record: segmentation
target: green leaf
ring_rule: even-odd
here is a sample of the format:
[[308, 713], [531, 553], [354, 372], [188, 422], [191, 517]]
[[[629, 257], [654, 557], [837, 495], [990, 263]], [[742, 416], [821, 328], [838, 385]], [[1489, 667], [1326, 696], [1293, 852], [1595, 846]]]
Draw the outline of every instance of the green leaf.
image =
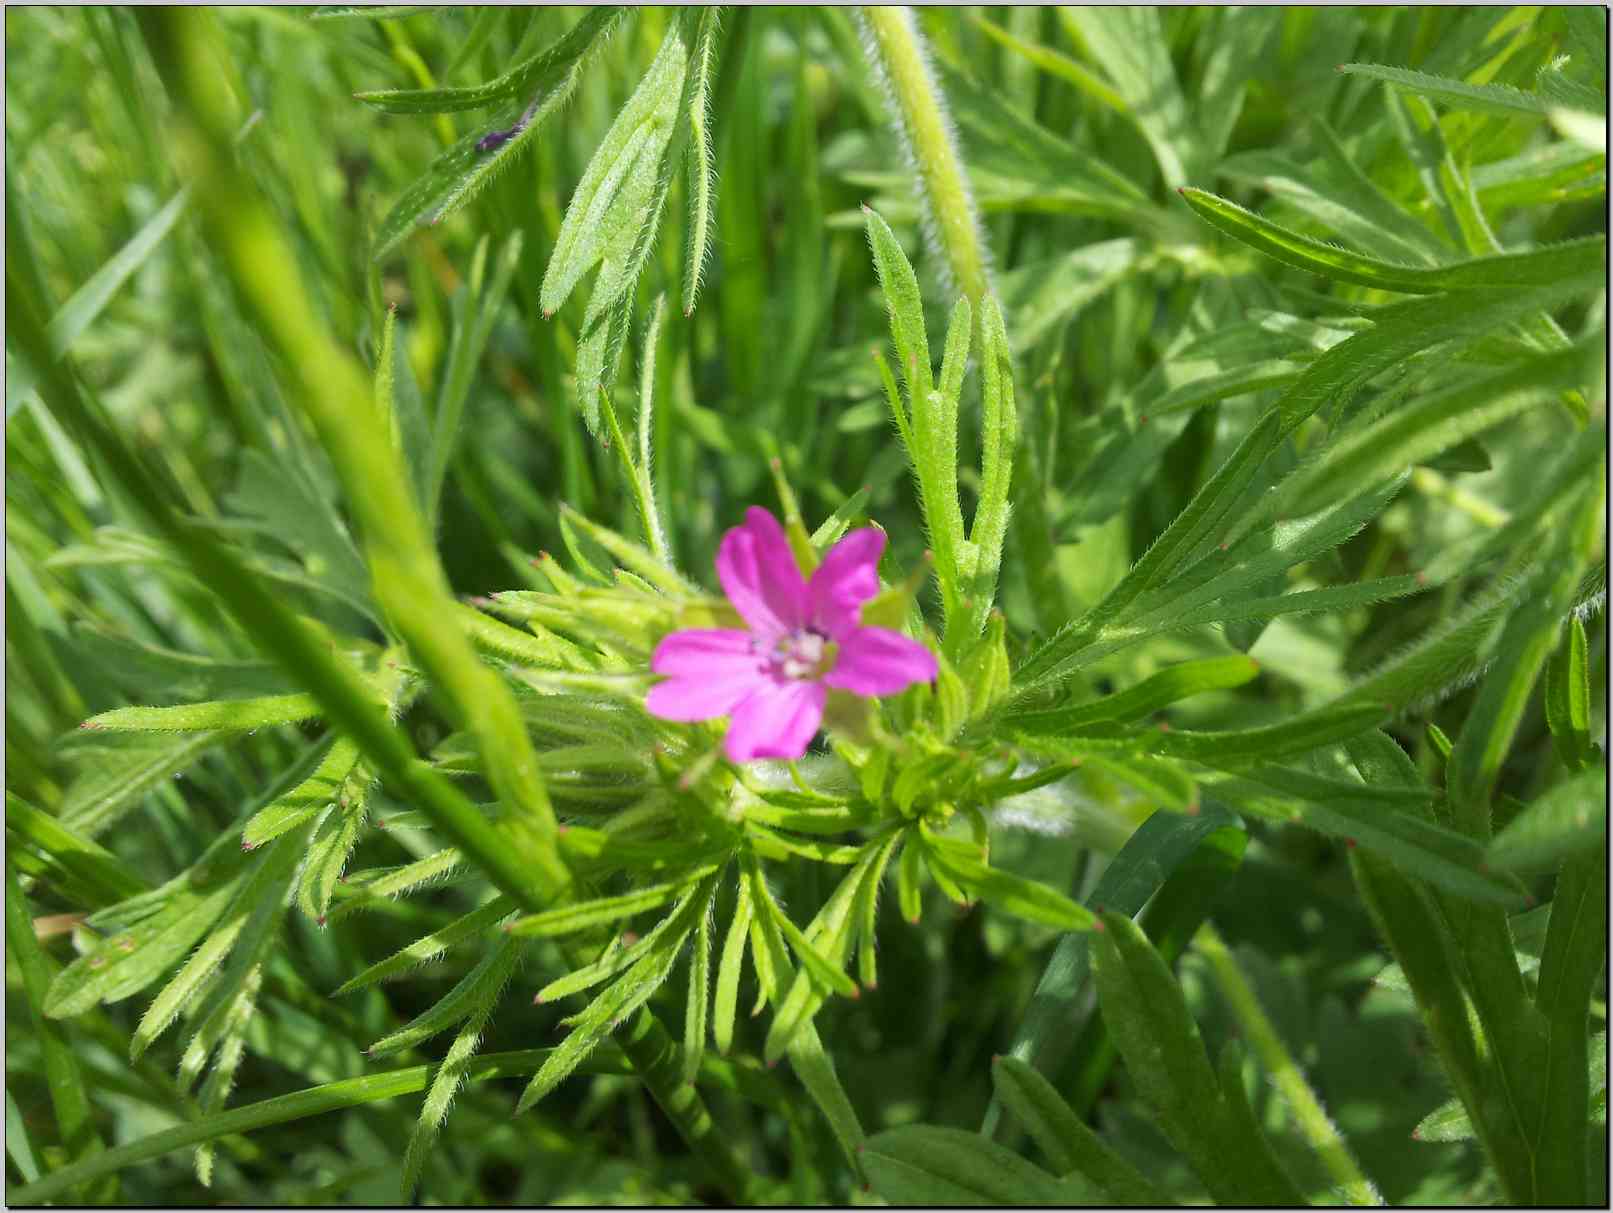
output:
[[722, 38], [722, 9], [714, 7], [702, 14], [699, 37], [692, 60], [692, 84], [687, 111], [690, 139], [688, 162], [689, 219], [682, 302], [684, 315], [689, 316], [694, 310], [706, 264], [715, 218], [715, 169], [710, 124], [710, 97], [715, 85]]
[[1147, 729], [1118, 736], [1111, 734], [1077, 734], [1054, 737], [1020, 732], [1015, 735], [1018, 742], [1030, 751], [1052, 757], [1071, 759], [1090, 753], [1148, 754], [1189, 759], [1227, 771], [1342, 741], [1377, 725], [1389, 714], [1385, 709], [1368, 704], [1339, 702], [1274, 725], [1231, 731], [1198, 731]]
[[427, 518], [438, 518], [443, 484], [458, 440], [466, 402], [478, 361], [484, 351], [518, 265], [523, 242], [520, 230], [511, 232], [499, 250], [493, 275], [481, 290], [476, 289], [481, 282], [485, 241], [478, 245], [470, 286], [453, 300], [454, 328], [447, 364], [437, 401], [423, 496]]
[[[1386, 939], [1411, 989], [1445, 1071], [1466, 1108], [1480, 1108], [1483, 1078], [1468, 1005], [1459, 976], [1461, 957], [1435, 902], [1416, 880], [1402, 874], [1381, 857], [1354, 850], [1348, 858], [1359, 892], [1380, 934]], [[1498, 1132], [1485, 1126], [1486, 1145], [1502, 1175], [1517, 1176], [1519, 1166], [1527, 1167], [1519, 1138], [1504, 1129]]]
[[259, 561], [265, 572], [330, 594], [360, 613], [375, 615], [370, 596], [370, 576], [326, 491], [312, 482], [309, 471], [290, 458], [272, 458], [249, 448], [243, 455], [237, 485], [225, 502], [240, 518], [239, 523], [291, 551], [298, 561], [288, 574], [280, 566]]
[[666, 980], [694, 924], [695, 913], [705, 912], [716, 877], [712, 875], [687, 901], [681, 913], [666, 920], [672, 925], [658, 941], [655, 947], [576, 1017], [575, 1026], [562, 1044], [556, 1048], [523, 1093], [517, 1105], [517, 1115], [525, 1111], [551, 1091], [594, 1051], [615, 1026], [645, 1003]]
[[413, 1046], [434, 1036], [495, 1002], [519, 959], [521, 946], [515, 939], [500, 939], [473, 968], [441, 999], [406, 1025], [372, 1044], [365, 1052], [370, 1058], [381, 1058]]
[[83, 751], [88, 759], [81, 773], [69, 784], [59, 814], [62, 825], [90, 839], [110, 828], [149, 794], [197, 761], [205, 753], [229, 739], [229, 733], [209, 732], [195, 735], [119, 734], [94, 738], [94, 744]]
[[678, 32], [669, 32], [651, 65], [599, 145], [569, 203], [545, 273], [540, 301], [546, 315], [561, 307], [582, 275], [608, 258], [589, 310], [592, 317], [619, 299], [621, 288], [607, 288], [604, 298], [599, 294], [607, 279], [615, 275], [634, 244], [661, 169], [661, 161], [679, 122], [678, 106], [688, 66], [687, 49]]
[[1491, 866], [1505, 871], [1538, 872], [1555, 869], [1560, 863], [1585, 851], [1604, 852], [1606, 847], [1607, 783], [1605, 767], [1596, 766], [1546, 792], [1515, 817], [1489, 844], [1486, 857]]
[[1547, 666], [1544, 702], [1547, 721], [1556, 749], [1566, 765], [1573, 770], [1589, 760], [1593, 752], [1589, 741], [1590, 689], [1586, 634], [1582, 623], [1576, 615], [1565, 626], [1562, 640]]
[[1160, 11], [1152, 7], [1136, 6], [1101, 8], [1071, 6], [1057, 10], [1057, 15], [1111, 82], [1124, 107], [1121, 112], [1138, 127], [1152, 151], [1166, 185], [1175, 187], [1197, 175], [1207, 152], [1179, 85]]
[[1416, 1141], [1437, 1143], [1470, 1140], [1475, 1136], [1472, 1124], [1460, 1100], [1452, 1099], [1431, 1112], [1418, 1123], [1411, 1136]]
[[132, 928], [107, 939], [63, 970], [52, 982], [44, 1011], [53, 1018], [67, 1018], [81, 1014], [101, 1002], [114, 1002], [129, 997], [158, 979], [209, 931], [233, 899], [242, 877], [238, 863], [235, 871], [220, 882], [172, 893], [163, 909]]
[[[887, 838], [871, 841], [858, 848], [855, 865], [845, 876], [802, 935], [816, 958], [824, 960], [844, 982], [827, 988], [856, 997], [860, 994], [856, 985], [838, 969], [848, 959], [859, 924], [856, 917], [859, 906], [871, 897], [898, 836], [894, 831]], [[801, 1029], [809, 1023], [825, 1000], [825, 986], [814, 963], [808, 962], [797, 973], [782, 1003], [778, 1005], [764, 1047], [764, 1060], [772, 1062], [794, 1042]], [[787, 937], [791, 927], [783, 923]]]
[[490, 929], [517, 907], [508, 896], [499, 896], [434, 932], [422, 937], [349, 979], [331, 993], [333, 997], [365, 988], [418, 967], [461, 942], [487, 934], [491, 938]]
[[1541, 98], [1507, 85], [1491, 84], [1476, 85], [1459, 80], [1409, 69], [1372, 64], [1348, 63], [1339, 66], [1338, 71], [1384, 82], [1402, 91], [1434, 98], [1445, 103], [1453, 109], [1510, 116], [1520, 114], [1543, 116], [1549, 111], [1549, 103]]
[[294, 871], [303, 854], [305, 837], [292, 835], [282, 839], [256, 860], [240, 884], [239, 892], [212, 932], [150, 1004], [131, 1037], [130, 1060], [138, 1060], [174, 1019], [205, 991], [228, 955], [240, 945], [240, 956], [209, 1001], [214, 1004], [231, 1001], [257, 963], [282, 910]]
[[427, 485], [429, 473], [431, 429], [419, 387], [407, 355], [408, 343], [396, 335], [396, 308], [389, 308], [384, 321], [375, 374], [375, 395], [377, 407], [392, 438], [392, 444], [402, 456], [405, 474], [416, 505], [424, 515], [427, 511]]
[[752, 906], [747, 882], [740, 880], [738, 884], [735, 909], [725, 939], [719, 967], [712, 1020], [714, 1042], [719, 1053], [726, 1055], [731, 1049], [739, 983], [752, 916]]
[[8, 1088], [5, 1092], [5, 1142], [6, 1154], [16, 1166], [25, 1183], [35, 1182], [39, 1177], [39, 1168], [26, 1125], [14, 1098]]
[[[302, 1120], [328, 1112], [392, 1099], [426, 1089], [435, 1066], [419, 1065], [327, 1083], [182, 1123], [53, 1172], [38, 1182], [12, 1190], [10, 1200], [20, 1204], [53, 1200], [81, 1183], [184, 1148], [239, 1133]], [[469, 1062], [467, 1082], [526, 1075], [542, 1065], [555, 1051], [547, 1048], [485, 1055]], [[594, 1065], [596, 1072], [621, 1074], [625, 1068], [619, 1060]]]
[[1583, 1204], [1587, 1199], [1587, 1143], [1589, 1135], [1589, 1010], [1607, 958], [1607, 867], [1604, 850], [1568, 861], [1559, 874], [1539, 974], [1536, 1004], [1547, 1026], [1543, 1066], [1532, 1076], [1542, 1089], [1543, 1114], [1531, 1140], [1538, 1160], [1532, 1196], [1542, 1203]]
[[398, 114], [446, 113], [486, 107], [508, 98], [543, 93], [565, 79], [568, 70], [590, 49], [595, 41], [608, 38], [627, 10], [619, 6], [591, 7], [565, 36], [549, 47], [489, 81], [477, 86], [450, 88], [369, 90], [354, 94], [355, 98], [383, 112]]
[[318, 5], [307, 15], [314, 20], [364, 20], [371, 21], [396, 20], [440, 10], [450, 6], [438, 5], [337, 5]]
[[933, 869], [938, 868], [965, 889], [1002, 909], [1025, 919], [1068, 931], [1092, 930], [1095, 919], [1089, 910], [1045, 885], [987, 865], [978, 859], [974, 848], [954, 840], [932, 836], [925, 839], [926, 855]]
[[91, 623], [78, 622], [71, 628], [73, 647], [128, 692], [135, 693], [160, 684], [164, 693], [185, 701], [244, 698], [282, 693], [296, 689], [285, 673], [269, 661], [222, 661], [142, 643]]
[[1606, 237], [1587, 237], [1528, 252], [1486, 256], [1436, 267], [1400, 264], [1364, 256], [1292, 231], [1213, 194], [1194, 188], [1183, 188], [1180, 195], [1198, 215], [1220, 231], [1288, 265], [1337, 281], [1406, 293], [1420, 294], [1462, 290], [1499, 289], [1548, 286], [1605, 258]]
[[967, 636], [984, 630], [996, 597], [999, 569], [1009, 521], [1014, 458], [1018, 428], [1011, 353], [1002, 315], [995, 297], [988, 295], [983, 302], [980, 323], [981, 351], [981, 398], [982, 458], [981, 491], [969, 532], [969, 543], [975, 555], [975, 566], [967, 584], [973, 603]]
[[[905, 414], [892, 393], [891, 404], [919, 489], [921, 509], [933, 548], [945, 619], [950, 623], [959, 609], [965, 569], [963, 562], [963, 529], [958, 494], [956, 448], [956, 409], [935, 386], [919, 288], [915, 273], [885, 220], [872, 210], [865, 208], [864, 217], [906, 392]], [[960, 300], [961, 311], [955, 308], [948, 335], [949, 356], [944, 358], [943, 373], [958, 381], [970, 336], [970, 324], [958, 322], [968, 316], [967, 302]]]
[[1006, 719], [1031, 732], [1053, 734], [1070, 731], [1101, 722], [1124, 723], [1143, 718], [1179, 700], [1210, 691], [1229, 689], [1245, 684], [1258, 676], [1260, 667], [1254, 659], [1242, 655], [1178, 663], [1158, 672], [1132, 687], [1089, 703], [1067, 708], [1009, 714]]
[[604, 34], [619, 16], [619, 10], [599, 9], [581, 21], [542, 56], [543, 68], [532, 77], [532, 101], [523, 108], [517, 103], [510, 104], [498, 117], [495, 133], [513, 132], [488, 151], [481, 146], [488, 132], [473, 130], [440, 155], [423, 176], [404, 192], [382, 221], [373, 238], [372, 259], [379, 261], [389, 255], [426, 217], [434, 225], [458, 211], [490, 183], [494, 176], [530, 147], [543, 125], [571, 98], [588, 60], [604, 45]]
[[1565, 388], [1576, 387], [1586, 382], [1588, 348], [1582, 347], [1525, 360], [1500, 372], [1470, 376], [1406, 403], [1374, 423], [1341, 436], [1318, 460], [1295, 474], [1280, 490], [1283, 512], [1304, 513], [1320, 509], [1360, 484], [1370, 484], [1420, 463], [1524, 412], [1554, 402]]
[[[83, 1159], [101, 1152], [101, 1141], [95, 1127], [80, 1060], [69, 1035], [54, 1022], [46, 1006], [53, 964], [39, 943], [32, 916], [13, 867], [8, 858], [5, 864], [5, 933], [8, 962], [17, 965], [28, 1015], [42, 1058], [43, 1077], [46, 1081], [60, 1140], [71, 1154]], [[69, 1168], [59, 1168], [43, 1182], [48, 1181]], [[7, 1193], [8, 1203], [17, 1199], [15, 1190]], [[61, 1184], [61, 1191], [69, 1190], [72, 1184]], [[11, 1096], [8, 1089], [8, 1123]]]
[[704, 1053], [707, 1029], [710, 988], [711, 917], [714, 906], [716, 886], [713, 882], [711, 893], [696, 922], [694, 943], [692, 949], [686, 1001], [682, 1070], [683, 1081], [691, 1085], [695, 1082]]
[[[1134, 915], [1170, 887], [1179, 874], [1187, 876], [1199, 853], [1240, 854], [1246, 837], [1236, 817], [1210, 804], [1195, 816], [1182, 816], [1166, 811], [1155, 811], [1133, 834], [1108, 865], [1088, 900], [1091, 905]], [[1010, 1056], [1026, 1061], [1045, 1073], [1056, 1073], [1078, 1035], [1088, 989], [1092, 932], [1072, 932], [1062, 937], [1038, 983], [1010, 1047]], [[1000, 1110], [995, 1104], [988, 1111], [984, 1126], [988, 1132], [995, 1128]]]
[[1218, 1203], [1300, 1205], [1306, 1203], [1300, 1191], [1278, 1166], [1264, 1137], [1234, 1114], [1209, 1063], [1200, 1034], [1178, 985], [1142, 930], [1129, 917], [1107, 912], [1093, 941], [1096, 979], [1106, 1024], [1144, 1101], [1151, 1107], [1165, 1133], [1188, 1160]]
[[937, 1126], [910, 1125], [877, 1134], [866, 1141], [859, 1160], [876, 1192], [891, 1204], [901, 1206], [975, 1206], [1034, 1205], [1057, 1207], [1073, 1204], [1078, 1191], [994, 1143], [970, 1132]]
[[[46, 331], [52, 353], [58, 357], [67, 352], [101, 314], [125, 282], [147, 261], [177, 224], [188, 202], [190, 191], [186, 188], [180, 190], [141, 227], [113, 256], [91, 275], [53, 315]], [[8, 394], [21, 394], [22, 385], [8, 385]]]
[[669, 933], [687, 928], [689, 904], [703, 886], [696, 885], [688, 888], [659, 923], [635, 943], [628, 944], [624, 936], [619, 942], [623, 946], [609, 946], [593, 963], [579, 967], [545, 985], [538, 993], [534, 1002], [545, 1003], [583, 991], [630, 969], [662, 946], [662, 941]]
[[250, 732], [259, 728], [299, 722], [320, 716], [321, 709], [313, 697], [304, 693], [251, 699], [225, 700], [168, 707], [130, 707], [111, 710], [90, 718], [80, 727], [92, 729], [187, 733], [214, 731], [227, 732]]
[[509, 933], [519, 936], [557, 937], [628, 917], [666, 903], [682, 894], [704, 877], [717, 870], [717, 865], [706, 865], [669, 882], [644, 887], [622, 895], [572, 903], [538, 914], [517, 919], [509, 928]]
[[115, 855], [64, 825], [59, 819], [42, 812], [8, 790], [5, 794], [6, 826], [11, 844], [21, 843], [32, 848], [67, 877], [83, 882], [96, 890], [103, 904], [114, 903], [149, 891], [147, 884]]
[[325, 925], [332, 895], [366, 822], [368, 797], [371, 781], [367, 768], [360, 764], [355, 769], [331, 810], [319, 824], [307, 851], [298, 888], [298, 903], [303, 912], [321, 926]]
[[357, 747], [346, 738], [337, 738], [317, 768], [305, 781], [254, 815], [242, 830], [242, 847], [253, 849], [310, 820], [324, 810], [334, 805], [359, 758]]
[[502, 940], [491, 953], [494, 964], [480, 990], [480, 1000], [472, 1009], [434, 1076], [403, 1157], [400, 1201], [406, 1204], [411, 1200], [429, 1153], [436, 1139], [454, 1096], [464, 1082], [484, 1029], [498, 1003], [503, 986], [520, 961], [520, 947], [514, 940]]
[[1131, 1164], [1112, 1150], [1081, 1120], [1042, 1075], [1017, 1057], [1001, 1056], [993, 1061], [993, 1078], [996, 1095], [1004, 1107], [1022, 1123], [1059, 1173], [1077, 1171], [1101, 1190], [1108, 1201], [1120, 1205], [1163, 1206], [1175, 1203]]

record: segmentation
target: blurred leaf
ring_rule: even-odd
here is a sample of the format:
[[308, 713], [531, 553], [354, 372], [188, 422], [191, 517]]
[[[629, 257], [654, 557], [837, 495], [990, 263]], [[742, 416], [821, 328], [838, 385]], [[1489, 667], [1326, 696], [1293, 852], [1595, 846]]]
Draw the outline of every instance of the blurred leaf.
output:
[[1205, 1048], [1179, 987], [1143, 932], [1129, 917], [1111, 912], [1102, 915], [1103, 930], [1094, 937], [1096, 979], [1106, 1023], [1141, 1094], [1174, 1144], [1183, 1152], [1218, 1202], [1298, 1205], [1306, 1202], [1299, 1190], [1278, 1165], [1265, 1138], [1234, 1114], [1206, 1056]]
[[928, 1206], [1011, 1205], [1065, 1206], [1078, 1201], [1089, 1189], [1058, 1180], [977, 1134], [935, 1126], [911, 1125], [885, 1131], [868, 1139], [859, 1157], [876, 1192], [891, 1204]]
[[568, 100], [580, 80], [585, 64], [603, 43], [605, 33], [620, 15], [619, 9], [598, 8], [584, 18], [531, 65], [532, 101], [523, 108], [514, 103], [500, 113], [493, 133], [472, 131], [439, 156], [422, 177], [401, 195], [373, 235], [373, 260], [384, 260], [426, 217], [433, 226], [462, 208], [491, 182], [495, 174], [527, 148], [547, 120]]
[[996, 1094], [1006, 1108], [1023, 1123], [1046, 1155], [1060, 1172], [1076, 1171], [1100, 1189], [1106, 1198], [1116, 1204], [1161, 1206], [1173, 1203], [1164, 1193], [1106, 1145], [1081, 1121], [1041, 1074], [1017, 1058], [1009, 1056], [996, 1058], [992, 1071]]
[[1531, 872], [1555, 869], [1561, 862], [1588, 850], [1600, 854], [1605, 850], [1607, 805], [1606, 767], [1597, 766], [1558, 786], [1528, 806], [1494, 837], [1487, 849], [1488, 863], [1501, 870]]

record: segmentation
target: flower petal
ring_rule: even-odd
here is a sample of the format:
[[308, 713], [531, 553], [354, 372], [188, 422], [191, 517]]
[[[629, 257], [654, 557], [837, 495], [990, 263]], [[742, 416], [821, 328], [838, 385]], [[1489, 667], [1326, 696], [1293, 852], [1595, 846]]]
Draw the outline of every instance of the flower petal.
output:
[[744, 524], [725, 533], [715, 560], [718, 577], [729, 600], [750, 627], [768, 640], [805, 625], [808, 601], [806, 586], [780, 523], [767, 511], [751, 506]]
[[646, 710], [663, 719], [686, 722], [703, 721], [728, 715], [759, 688], [769, 684], [766, 675], [755, 669], [742, 670], [721, 670], [716, 673], [673, 677], [650, 688], [646, 698]]
[[822, 682], [775, 679], [756, 689], [731, 711], [732, 721], [723, 745], [729, 761], [742, 762], [757, 758], [797, 759], [804, 755], [821, 723], [827, 691]]
[[706, 676], [717, 670], [740, 666], [759, 671], [762, 667], [762, 661], [755, 652], [752, 634], [746, 631], [733, 629], [687, 629], [669, 634], [658, 645], [651, 661], [651, 670], [657, 674]]
[[877, 564], [887, 542], [884, 532], [873, 526], [850, 532], [831, 548], [809, 582], [811, 621], [835, 640], [857, 627], [861, 605], [880, 591]]
[[873, 627], [859, 627], [840, 639], [836, 665], [823, 679], [827, 685], [869, 697], [895, 694], [913, 683], [932, 681], [939, 671], [935, 655], [921, 643], [888, 629]]

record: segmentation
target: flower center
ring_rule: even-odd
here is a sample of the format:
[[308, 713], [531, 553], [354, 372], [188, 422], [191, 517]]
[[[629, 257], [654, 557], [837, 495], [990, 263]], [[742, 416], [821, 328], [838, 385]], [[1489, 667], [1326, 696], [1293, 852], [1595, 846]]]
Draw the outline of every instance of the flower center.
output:
[[783, 634], [765, 655], [772, 671], [787, 678], [802, 680], [819, 678], [832, 667], [834, 659], [834, 647], [823, 633], [810, 627]]

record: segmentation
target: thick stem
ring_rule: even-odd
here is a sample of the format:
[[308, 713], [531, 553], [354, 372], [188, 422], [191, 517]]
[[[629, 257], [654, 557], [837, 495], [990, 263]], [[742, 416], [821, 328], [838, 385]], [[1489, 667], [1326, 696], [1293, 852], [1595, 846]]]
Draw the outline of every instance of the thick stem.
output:
[[938, 245], [960, 289], [978, 315], [981, 302], [991, 290], [989, 258], [982, 237], [977, 210], [956, 145], [945, 102], [931, 72], [926, 51], [911, 9], [904, 6], [865, 6], [857, 11], [873, 66], [889, 94], [906, 153], [911, 160], [929, 237]]
[[1200, 927], [1195, 941], [1198, 952], [1208, 961], [1215, 980], [1241, 1028], [1292, 1111], [1300, 1131], [1339, 1186], [1345, 1200], [1356, 1205], [1384, 1205], [1383, 1198], [1361, 1170], [1276, 1031], [1223, 940], [1208, 922]]

